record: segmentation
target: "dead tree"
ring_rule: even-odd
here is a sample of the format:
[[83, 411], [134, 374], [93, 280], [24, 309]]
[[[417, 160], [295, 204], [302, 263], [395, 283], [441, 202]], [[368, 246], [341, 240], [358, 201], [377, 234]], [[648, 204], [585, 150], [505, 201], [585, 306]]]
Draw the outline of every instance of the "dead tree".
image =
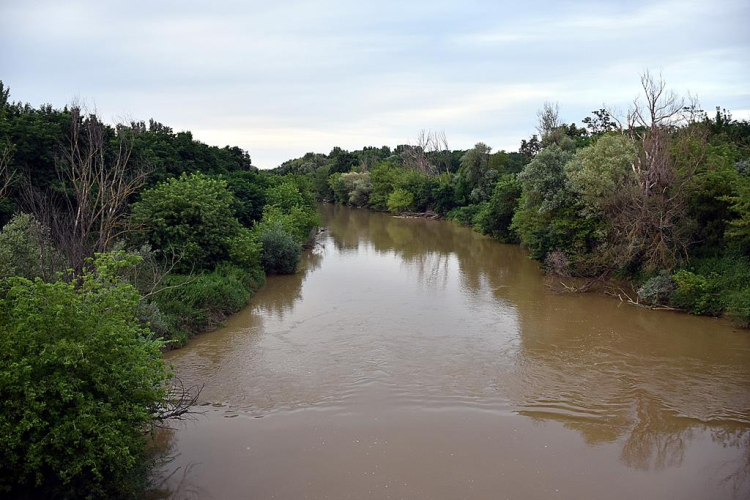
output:
[[690, 243], [689, 225], [687, 221], [687, 186], [705, 157], [706, 136], [704, 129], [692, 121], [697, 104], [694, 99], [688, 107], [684, 100], [666, 88], [666, 84], [661, 77], [656, 79], [647, 71], [641, 76], [642, 96], [635, 99], [627, 118], [627, 132], [638, 147], [638, 155], [632, 166], [636, 184], [630, 191], [616, 217], [617, 237], [627, 242], [626, 252], [622, 256], [629, 258], [639, 256], [648, 268], [670, 269], [687, 255], [687, 248]]
[[426, 131], [423, 128], [418, 135], [415, 145], [409, 145], [402, 153], [402, 158], [406, 167], [413, 169], [428, 175], [435, 175], [443, 171], [449, 171], [451, 162], [451, 154], [448, 144], [447, 138], [444, 131], [438, 132]]
[[44, 224], [50, 227], [55, 244], [66, 256], [70, 267], [77, 271], [81, 270], [87, 258], [109, 249], [115, 240], [129, 230], [126, 210], [129, 198], [143, 185], [148, 171], [144, 166], [133, 161], [134, 130], [118, 124], [113, 135], [94, 113], [89, 113], [75, 105], [71, 110], [71, 122], [69, 134], [61, 146], [55, 162], [56, 170], [65, 194], [56, 196], [52, 193], [40, 193], [28, 181], [22, 197], [27, 208]]
[[7, 196], [15, 179], [15, 171], [13, 171], [10, 164], [12, 159], [12, 150], [10, 146], [6, 144], [0, 152], [0, 200], [6, 196]]
[[559, 118], [559, 105], [556, 101], [555, 103], [545, 102], [542, 108], [537, 113], [538, 123], [536, 128], [542, 141], [547, 140], [561, 125]]

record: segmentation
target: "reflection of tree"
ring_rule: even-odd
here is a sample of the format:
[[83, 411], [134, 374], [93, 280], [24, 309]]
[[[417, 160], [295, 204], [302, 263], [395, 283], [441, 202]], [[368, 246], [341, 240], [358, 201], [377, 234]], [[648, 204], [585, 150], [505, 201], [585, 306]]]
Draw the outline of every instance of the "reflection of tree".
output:
[[209, 498], [208, 492], [192, 483], [190, 479], [193, 475], [193, 470], [198, 464], [191, 462], [180, 464], [180, 455], [176, 452], [175, 429], [168, 428], [156, 429], [152, 437], [149, 453], [154, 464], [154, 468], [150, 479], [151, 485], [145, 496], [145, 500], [185, 500]]
[[689, 419], [677, 418], [667, 411], [662, 403], [657, 399], [643, 391], [639, 391], [635, 401], [636, 409], [635, 425], [630, 430], [622, 449], [621, 456], [622, 462], [631, 467], [644, 470], [660, 470], [670, 467], [680, 467], [685, 456], [686, 442], [693, 438], [692, 428], [698, 423]]
[[737, 462], [726, 462], [720, 469], [718, 474], [723, 484], [730, 484], [735, 498], [747, 498], [750, 491], [750, 429], [744, 428], [731, 428], [724, 427], [711, 429], [711, 437], [713, 441], [720, 443], [725, 447], [730, 447], [742, 450], [742, 458]]
[[260, 290], [252, 300], [252, 306], [270, 315], [275, 314], [280, 320], [286, 314], [292, 311], [294, 304], [302, 298], [302, 285], [310, 272], [320, 268], [324, 253], [320, 248], [314, 247], [303, 254], [303, 258], [298, 271], [294, 274], [273, 276], [269, 277], [267, 285]]

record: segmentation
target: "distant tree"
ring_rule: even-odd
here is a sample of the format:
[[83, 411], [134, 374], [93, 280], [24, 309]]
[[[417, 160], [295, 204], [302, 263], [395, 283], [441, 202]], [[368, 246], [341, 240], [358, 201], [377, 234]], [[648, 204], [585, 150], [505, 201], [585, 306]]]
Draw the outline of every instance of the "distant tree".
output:
[[605, 108], [599, 108], [601, 109], [592, 111], [593, 117], [587, 117], [583, 118], [582, 122], [589, 130], [592, 135], [600, 135], [618, 130], [620, 127], [617, 121], [613, 116], [610, 111]]
[[540, 138], [543, 143], [547, 141], [557, 128], [562, 125], [559, 118], [559, 103], [544, 102], [542, 109], [538, 110], [537, 113], [538, 122], [536, 128]]
[[458, 173], [464, 180], [470, 190], [470, 199], [474, 202], [479, 202], [488, 199], [491, 193], [498, 176], [498, 171], [490, 167], [490, 156], [491, 148], [482, 142], [476, 144], [474, 148], [467, 151], [463, 156], [461, 160], [461, 166]]
[[542, 146], [536, 134], [535, 134], [528, 140], [522, 140], [519, 152], [522, 155], [529, 161], [535, 157], [541, 150]]

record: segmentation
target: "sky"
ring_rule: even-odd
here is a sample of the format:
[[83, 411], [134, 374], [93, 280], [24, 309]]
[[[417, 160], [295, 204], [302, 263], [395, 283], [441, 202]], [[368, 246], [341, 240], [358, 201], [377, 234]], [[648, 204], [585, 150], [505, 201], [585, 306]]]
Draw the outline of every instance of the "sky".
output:
[[452, 149], [466, 149], [481, 141], [497, 149], [518, 150], [520, 141], [535, 132], [536, 112], [545, 101], [558, 102], [563, 121], [576, 123], [604, 105], [624, 113], [639, 91], [639, 76], [645, 69], [660, 73], [673, 91], [696, 96], [708, 112], [721, 105], [738, 118], [750, 118], [750, 0], [562, 1], [394, 1], [318, 0], [313, 2], [265, 1], [72, 1], [0, 0], [0, 79], [11, 88], [11, 100], [61, 107], [75, 100], [87, 102], [107, 121], [155, 119], [177, 130], [189, 130], [202, 142], [218, 146], [237, 145], [249, 151], [255, 165], [267, 169], [310, 151], [328, 153], [335, 145], [347, 149], [413, 143], [421, 130], [445, 131]]

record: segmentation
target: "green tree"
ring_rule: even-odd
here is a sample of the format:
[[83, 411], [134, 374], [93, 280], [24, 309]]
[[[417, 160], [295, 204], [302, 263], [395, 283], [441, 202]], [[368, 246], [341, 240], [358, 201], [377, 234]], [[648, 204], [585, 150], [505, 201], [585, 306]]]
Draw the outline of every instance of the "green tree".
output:
[[498, 176], [498, 171], [490, 167], [490, 156], [491, 148], [485, 144], [480, 142], [462, 156], [461, 163], [458, 173], [466, 183], [470, 193], [470, 199], [474, 202], [479, 202], [487, 200], [491, 194], [493, 188]]
[[519, 202], [522, 190], [520, 183], [513, 174], [502, 177], [495, 186], [492, 196], [475, 217], [475, 226], [481, 233], [489, 235], [505, 243], [515, 243], [519, 237], [510, 228], [512, 224], [514, 214]]
[[414, 201], [414, 197], [412, 193], [400, 188], [392, 192], [388, 199], [388, 208], [392, 213], [397, 214], [409, 209]]
[[263, 249], [262, 259], [264, 270], [268, 273], [287, 274], [291, 274], [295, 272], [301, 258], [301, 246], [295, 240], [293, 236], [280, 225], [275, 225], [267, 229], [261, 234], [259, 239]]
[[240, 225], [234, 214], [234, 205], [235, 201], [224, 180], [198, 173], [188, 175], [184, 174], [176, 179], [171, 179], [144, 192], [140, 201], [133, 205], [133, 221], [144, 229], [142, 233], [154, 249], [166, 254], [172, 252], [182, 256], [179, 269], [211, 269], [219, 262], [228, 258], [231, 239], [239, 233]]
[[637, 180], [632, 168], [637, 156], [636, 148], [630, 138], [622, 135], [606, 135], [597, 140], [592, 146], [579, 150], [569, 163], [565, 167], [565, 172], [570, 182], [570, 187], [582, 200], [585, 214], [603, 214], [612, 210], [617, 210], [617, 206], [622, 203], [623, 192], [630, 192], [637, 187]]

